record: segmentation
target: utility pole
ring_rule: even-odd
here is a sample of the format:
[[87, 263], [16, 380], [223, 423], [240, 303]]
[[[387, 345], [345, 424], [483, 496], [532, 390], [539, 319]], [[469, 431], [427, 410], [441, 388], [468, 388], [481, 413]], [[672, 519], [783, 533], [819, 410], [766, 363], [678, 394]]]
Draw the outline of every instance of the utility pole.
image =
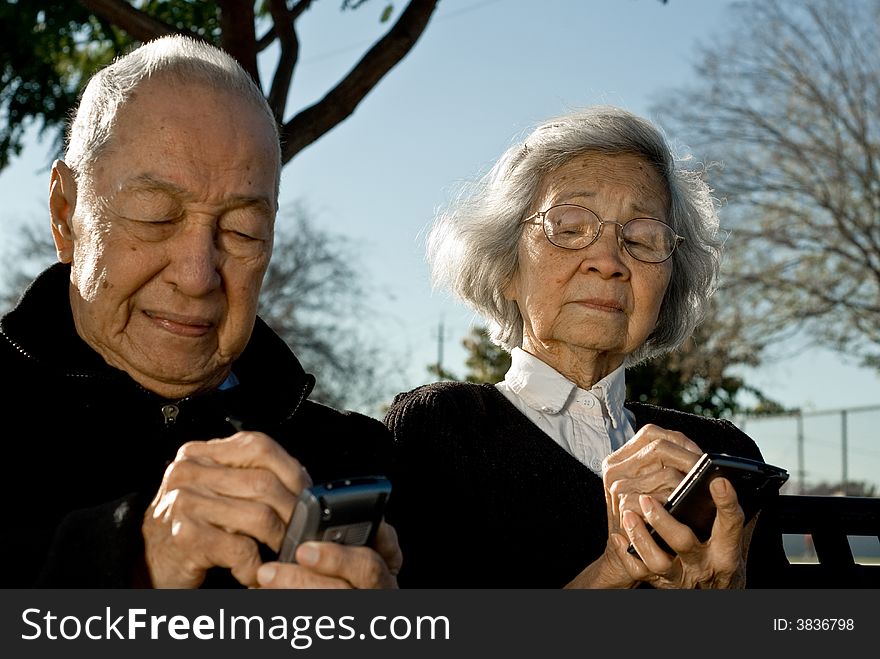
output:
[[841, 433], [842, 455], [842, 492], [844, 496], [848, 496], [848, 452], [847, 429], [847, 410], [843, 409], [841, 412]]
[[798, 459], [798, 494], [805, 494], [804, 448], [803, 417], [802, 411], [798, 410], [797, 415], [797, 437]]
[[439, 322], [438, 333], [437, 360], [437, 373], [439, 378], [444, 379], [442, 366], [443, 360], [444, 326], [442, 316]]

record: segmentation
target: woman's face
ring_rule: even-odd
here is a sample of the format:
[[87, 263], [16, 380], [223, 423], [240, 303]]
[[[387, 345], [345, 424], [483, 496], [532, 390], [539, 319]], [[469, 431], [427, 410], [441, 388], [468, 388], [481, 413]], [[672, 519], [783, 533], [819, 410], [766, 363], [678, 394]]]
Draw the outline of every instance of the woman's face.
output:
[[[672, 270], [672, 259], [659, 263], [646, 263], [636, 260], [619, 246], [616, 225], [603, 225], [600, 236], [593, 244], [578, 250], [564, 249], [549, 243], [539, 222], [525, 227], [518, 249], [519, 268], [505, 292], [506, 297], [516, 302], [523, 318], [523, 348], [565, 373], [585, 361], [598, 365], [601, 372], [591, 379], [596, 381], [616, 368], [647, 339], [655, 326]], [[652, 217], [665, 222], [667, 218], [668, 194], [663, 179], [649, 162], [637, 155], [589, 153], [576, 157], [543, 177], [532, 212], [544, 211], [557, 204], [576, 204], [592, 210], [603, 220], [623, 224], [636, 217]]]

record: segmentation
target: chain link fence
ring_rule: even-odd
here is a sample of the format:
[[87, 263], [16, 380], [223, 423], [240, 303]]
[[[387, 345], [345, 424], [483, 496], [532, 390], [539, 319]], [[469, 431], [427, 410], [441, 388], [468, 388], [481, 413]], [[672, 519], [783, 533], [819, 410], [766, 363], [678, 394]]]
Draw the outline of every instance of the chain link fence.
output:
[[[880, 497], [880, 405], [812, 411], [775, 416], [740, 417], [734, 421], [756, 441], [766, 461], [787, 469], [791, 475], [781, 492], [788, 494], [812, 494]], [[790, 561], [801, 563], [818, 563], [811, 535], [785, 535], [782, 541]], [[880, 542], [877, 537], [849, 536], [848, 540], [856, 563], [863, 564], [880, 563]]]
[[880, 496], [880, 404], [877, 405], [816, 411], [806, 411], [776, 416], [747, 416], [734, 419], [735, 423], [755, 440], [760, 448], [766, 462], [786, 468], [792, 476], [781, 491], [790, 494], [840, 494], [858, 496]]

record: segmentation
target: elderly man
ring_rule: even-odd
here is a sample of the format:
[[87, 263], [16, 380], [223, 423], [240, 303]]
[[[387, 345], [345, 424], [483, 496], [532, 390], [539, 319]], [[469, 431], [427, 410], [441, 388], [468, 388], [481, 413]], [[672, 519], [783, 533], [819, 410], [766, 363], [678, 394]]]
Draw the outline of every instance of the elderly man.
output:
[[387, 471], [391, 438], [379, 420], [337, 411], [306, 399], [314, 383], [287, 346], [255, 315], [260, 288], [271, 254], [281, 166], [277, 126], [261, 92], [232, 58], [216, 48], [182, 37], [168, 37], [146, 44], [104, 69], [89, 82], [70, 128], [65, 159], [52, 166], [49, 196], [52, 233], [59, 261], [34, 281], [16, 307], [0, 321], [0, 359], [4, 381], [4, 586], [98, 587], [301, 586], [394, 587], [401, 558], [393, 528], [383, 523], [372, 548], [310, 542], [299, 547], [296, 564], [273, 564], [299, 492], [314, 481]]

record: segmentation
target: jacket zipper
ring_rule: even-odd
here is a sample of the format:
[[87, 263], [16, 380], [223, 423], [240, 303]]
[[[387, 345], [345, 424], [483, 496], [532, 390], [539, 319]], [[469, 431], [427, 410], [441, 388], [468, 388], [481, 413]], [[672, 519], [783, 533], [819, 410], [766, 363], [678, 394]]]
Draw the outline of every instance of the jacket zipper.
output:
[[[307, 374], [304, 385], [295, 406], [286, 419], [290, 419], [295, 414], [311, 391], [313, 389], [315, 382], [314, 376]], [[176, 422], [180, 409], [177, 404], [167, 404], [162, 406], [161, 411], [162, 412], [166, 428], [173, 426]]]
[[294, 416], [302, 404], [314, 387], [316, 381], [314, 376], [310, 374], [306, 374], [305, 382], [301, 393], [299, 399], [287, 419], [288, 420]]
[[175, 423], [180, 411], [179, 407], [175, 404], [165, 404], [161, 409], [165, 422], [166, 428], [171, 426]]

